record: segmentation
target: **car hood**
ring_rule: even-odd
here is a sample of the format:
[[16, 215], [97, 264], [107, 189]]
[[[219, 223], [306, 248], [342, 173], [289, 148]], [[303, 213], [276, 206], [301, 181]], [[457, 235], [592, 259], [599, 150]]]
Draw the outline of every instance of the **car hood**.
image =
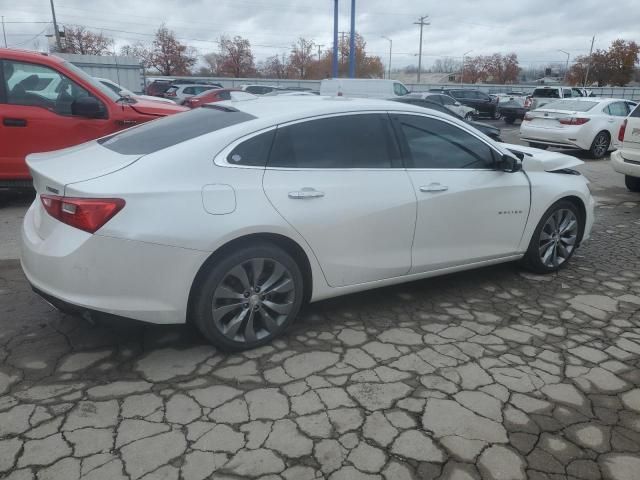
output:
[[55, 151], [31, 154], [25, 158], [33, 180], [34, 187], [38, 193], [51, 193], [64, 196], [67, 185], [103, 176], [126, 167], [144, 155], [121, 155], [103, 147], [95, 140], [72, 147]]
[[174, 104], [165, 103], [152, 100], [136, 99], [136, 102], [128, 105], [137, 112], [142, 114], [158, 116], [165, 116], [190, 110], [188, 108]]
[[511, 151], [520, 152], [524, 154], [524, 158], [522, 162], [523, 169], [528, 172], [539, 172], [543, 171], [552, 172], [575, 167], [583, 164], [584, 162], [572, 156], [553, 151], [549, 151], [512, 144], [502, 144], [501, 146]]

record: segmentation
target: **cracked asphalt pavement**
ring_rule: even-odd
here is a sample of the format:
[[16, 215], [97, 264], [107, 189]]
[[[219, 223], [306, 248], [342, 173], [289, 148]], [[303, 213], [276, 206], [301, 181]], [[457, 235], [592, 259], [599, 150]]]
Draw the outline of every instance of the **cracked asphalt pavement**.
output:
[[309, 306], [286, 336], [263, 348], [238, 354], [224, 354], [205, 344], [194, 328], [86, 321], [59, 313], [31, 292], [16, 260], [0, 260], [0, 478], [15, 480], [44, 479], [106, 479], [183, 480], [256, 478], [274, 480], [536, 479], [587, 479], [634, 480], [640, 477], [640, 199], [625, 191], [605, 162], [590, 162], [585, 168], [600, 202], [592, 239], [580, 248], [569, 267], [552, 276], [532, 276], [509, 264], [357, 294]]

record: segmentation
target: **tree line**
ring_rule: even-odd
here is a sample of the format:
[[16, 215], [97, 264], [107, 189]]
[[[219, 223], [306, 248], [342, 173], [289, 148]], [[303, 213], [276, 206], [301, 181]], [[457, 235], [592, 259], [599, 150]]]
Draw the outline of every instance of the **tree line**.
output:
[[[137, 57], [148, 72], [166, 76], [180, 76], [194, 74], [205, 76], [230, 77], [258, 77], [288, 79], [318, 79], [330, 77], [332, 72], [332, 49], [323, 50], [312, 40], [300, 38], [292, 45], [289, 52], [269, 57], [257, 63], [249, 40], [240, 36], [221, 35], [217, 40], [218, 48], [214, 51], [203, 54], [201, 65], [197, 67], [199, 55], [196, 49], [181, 42], [172, 31], [162, 24], [155, 33], [153, 41], [147, 44], [140, 42], [124, 46], [118, 51], [121, 55]], [[65, 26], [63, 51], [69, 53], [101, 55], [114, 55], [114, 40], [100, 33], [94, 33], [81, 26]], [[380, 78], [384, 76], [384, 67], [380, 57], [367, 54], [365, 41], [361, 34], [356, 34], [355, 45], [356, 75], [362, 78]], [[339, 76], [346, 76], [348, 69], [349, 43], [348, 38], [342, 38], [339, 44]]]

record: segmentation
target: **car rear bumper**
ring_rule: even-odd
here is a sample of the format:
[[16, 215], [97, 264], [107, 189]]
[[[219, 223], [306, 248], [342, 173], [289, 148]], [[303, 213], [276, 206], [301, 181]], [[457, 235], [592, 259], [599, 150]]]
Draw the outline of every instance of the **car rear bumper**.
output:
[[617, 150], [612, 153], [610, 157], [611, 165], [614, 171], [618, 173], [626, 175], [640, 178], [640, 161], [637, 161], [624, 158], [620, 150]]
[[578, 130], [579, 127], [556, 128], [540, 127], [534, 126], [529, 122], [525, 122], [521, 125], [520, 132], [521, 140], [533, 143], [537, 143], [562, 148], [577, 148], [585, 150], [589, 149], [591, 145], [590, 141], [583, 139]]
[[524, 108], [504, 107], [498, 107], [498, 110], [504, 118], [505, 117], [524, 118], [524, 117], [528, 110]]
[[21, 264], [26, 277], [34, 289], [46, 297], [55, 299], [60, 304], [73, 306], [75, 310], [90, 310], [152, 323], [185, 323], [190, 288], [198, 270], [210, 254], [199, 251], [103, 236], [96, 234], [92, 235], [56, 221], [53, 227], [47, 230], [46, 238], [42, 238], [36, 226], [40, 200], [36, 199], [25, 216], [22, 229], [22, 247]]

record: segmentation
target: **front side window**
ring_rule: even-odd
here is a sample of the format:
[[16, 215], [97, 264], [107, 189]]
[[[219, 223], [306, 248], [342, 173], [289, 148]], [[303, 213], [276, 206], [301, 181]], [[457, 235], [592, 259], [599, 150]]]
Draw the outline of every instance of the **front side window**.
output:
[[639, 118], [640, 116], [640, 104], [638, 104], [632, 112], [630, 116], [635, 118]]
[[420, 116], [404, 115], [399, 115], [398, 122], [402, 133], [405, 138], [409, 163], [412, 168], [429, 169], [494, 169], [495, 159], [492, 149], [484, 142], [465, 131], [455, 126], [440, 120]]
[[92, 96], [88, 91], [61, 73], [46, 66], [9, 60], [3, 60], [4, 88], [7, 104], [37, 107], [44, 108], [60, 115], [73, 115], [73, 103], [80, 98]]
[[265, 167], [275, 134], [275, 129], [268, 132], [256, 135], [238, 145], [231, 151], [227, 157], [227, 162], [232, 165], [253, 166], [258, 166]]
[[394, 82], [394, 94], [400, 96], [402, 96], [408, 94], [409, 92], [406, 87], [402, 84], [397, 82]]
[[360, 114], [333, 117], [306, 121], [278, 128], [268, 164], [269, 167], [299, 168], [391, 168], [393, 158], [399, 158], [386, 114]]
[[572, 96], [572, 90], [570, 89], [563, 89], [563, 96], [564, 98], [568, 98]]

